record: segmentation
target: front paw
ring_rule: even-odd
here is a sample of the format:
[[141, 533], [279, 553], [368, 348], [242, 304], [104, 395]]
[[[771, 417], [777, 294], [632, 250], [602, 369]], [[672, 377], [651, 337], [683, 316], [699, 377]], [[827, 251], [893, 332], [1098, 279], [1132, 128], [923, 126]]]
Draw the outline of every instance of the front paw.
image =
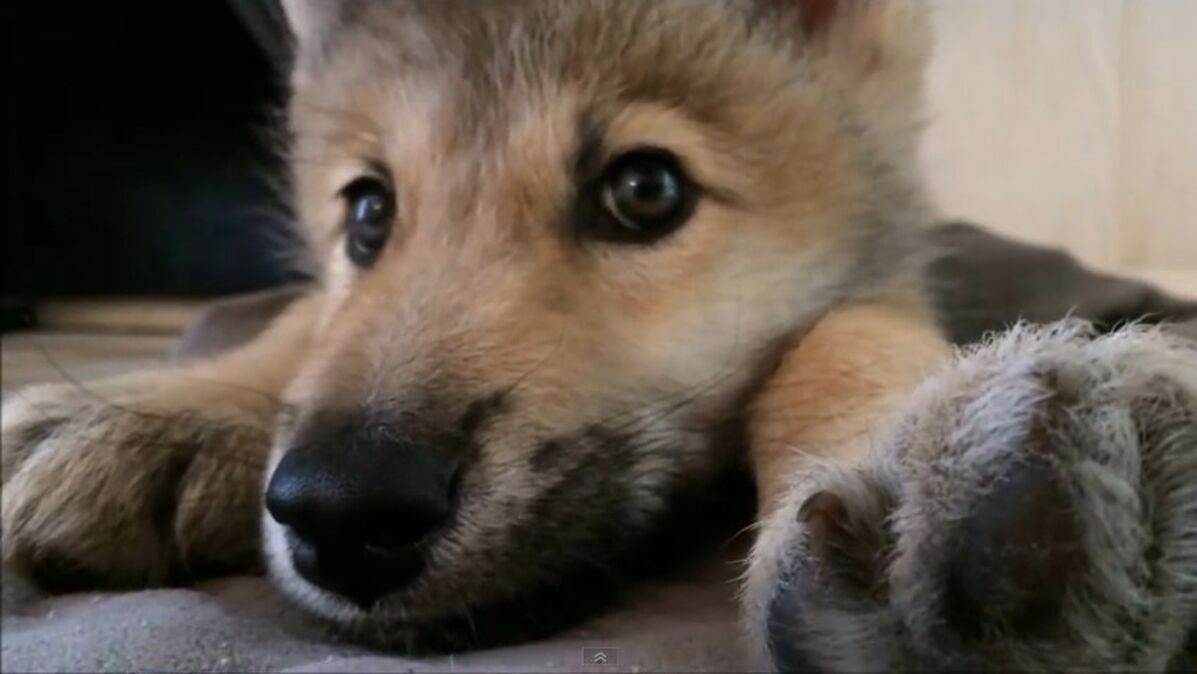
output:
[[885, 670], [1052, 671], [1070, 669], [1161, 671], [1177, 664], [1197, 620], [1197, 418], [1197, 352], [1192, 345], [1138, 329], [1095, 338], [1078, 327], [1021, 328], [967, 354], [919, 390], [902, 422], [880, 442], [874, 459], [863, 466], [817, 468], [796, 485], [788, 507], [765, 526], [774, 531], [770, 549], [757, 549], [757, 559], [773, 559], [776, 581], [761, 605], [768, 646], [778, 669], [824, 671]]
[[4, 484], [0, 520], [4, 563], [27, 573], [49, 589], [62, 590], [98, 587], [143, 587], [177, 582], [208, 571], [244, 564], [255, 557], [258, 483], [267, 435], [259, 428], [238, 424], [234, 418], [207, 416], [175, 403], [185, 397], [163, 390], [154, 376], [132, 391], [125, 387], [54, 385], [18, 391], [4, 404], [0, 437]]

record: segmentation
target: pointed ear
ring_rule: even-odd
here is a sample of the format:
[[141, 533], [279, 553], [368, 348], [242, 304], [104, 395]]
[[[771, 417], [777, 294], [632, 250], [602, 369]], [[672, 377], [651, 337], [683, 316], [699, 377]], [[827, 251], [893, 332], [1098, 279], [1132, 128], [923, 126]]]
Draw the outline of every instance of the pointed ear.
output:
[[932, 45], [930, 11], [925, 0], [747, 0], [753, 13], [752, 20], [759, 26], [765, 26], [791, 49], [810, 86], [829, 100], [848, 101], [848, 107], [892, 155], [888, 159], [903, 165], [915, 160], [924, 120], [925, 75]]
[[325, 38], [340, 20], [343, 7], [343, 0], [281, 0], [282, 5], [298, 52], [301, 58], [306, 54], [314, 54], [320, 51]]
[[845, 74], [875, 74], [880, 71], [921, 72], [928, 57], [932, 40], [929, 9], [925, 0], [750, 0], [761, 20], [775, 22], [791, 37], [800, 53], [813, 57], [823, 57], [847, 70]]

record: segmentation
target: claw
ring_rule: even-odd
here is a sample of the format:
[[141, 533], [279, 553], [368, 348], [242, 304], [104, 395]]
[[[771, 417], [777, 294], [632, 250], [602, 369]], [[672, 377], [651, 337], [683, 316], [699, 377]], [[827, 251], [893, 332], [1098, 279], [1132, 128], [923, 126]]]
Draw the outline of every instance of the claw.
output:
[[881, 585], [885, 580], [883, 553], [884, 542], [870, 526], [861, 526], [860, 516], [854, 517], [842, 497], [831, 492], [821, 491], [808, 498], [800, 508], [798, 516], [805, 524], [811, 553], [818, 562], [818, 566], [851, 589], [863, 595], [873, 595], [883, 591]]

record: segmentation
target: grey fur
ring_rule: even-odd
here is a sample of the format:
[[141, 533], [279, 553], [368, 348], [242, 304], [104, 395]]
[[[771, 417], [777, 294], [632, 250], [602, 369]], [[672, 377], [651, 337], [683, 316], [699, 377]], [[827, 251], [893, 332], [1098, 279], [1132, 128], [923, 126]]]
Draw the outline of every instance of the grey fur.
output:
[[[955, 671], [1164, 670], [1181, 667], [1197, 621], [1197, 344], [1140, 325], [1097, 337], [1085, 324], [1069, 322], [1038, 329], [1024, 325], [962, 352], [952, 365], [927, 381], [909, 402], [905, 416], [877, 446], [871, 461], [862, 466], [823, 466], [797, 484], [789, 500], [789, 539], [779, 552], [784, 570], [768, 605], [768, 634], [775, 667], [834, 671]], [[794, 510], [819, 491], [838, 496], [846, 511], [846, 526], [814, 532]], [[1067, 561], [1036, 595], [1023, 595], [1015, 569], [1028, 560], [1048, 564], [1053, 559]], [[953, 614], [962, 575], [984, 581], [974, 594], [986, 600], [969, 615]], [[843, 566], [871, 556], [880, 572], [866, 585], [841, 581]], [[1030, 502], [1031, 527], [987, 526], [1013, 519]], [[1030, 475], [1020, 500], [993, 496]], [[1063, 514], [1053, 515], [1051, 499], [1037, 498], [1048, 491], [1063, 495]], [[1028, 602], [1036, 608], [1035, 622], [1011, 619]], [[995, 549], [993, 557], [977, 562], [977, 546]], [[1076, 525], [1053, 529], [1053, 520]]]

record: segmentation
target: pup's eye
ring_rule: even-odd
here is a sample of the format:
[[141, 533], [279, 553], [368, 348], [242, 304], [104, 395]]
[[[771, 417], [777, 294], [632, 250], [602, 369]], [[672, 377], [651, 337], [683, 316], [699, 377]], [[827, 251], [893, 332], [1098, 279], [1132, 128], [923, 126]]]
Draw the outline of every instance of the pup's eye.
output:
[[346, 254], [358, 266], [367, 267], [378, 257], [390, 235], [395, 213], [395, 194], [387, 182], [378, 177], [364, 176], [355, 179], [343, 188], [340, 193], [346, 204]]
[[604, 172], [600, 189], [601, 203], [606, 216], [603, 223], [598, 223], [598, 237], [616, 241], [648, 243], [670, 234], [683, 224], [693, 211], [695, 203], [695, 188], [672, 154], [660, 149], [645, 149], [630, 152], [614, 160]]

